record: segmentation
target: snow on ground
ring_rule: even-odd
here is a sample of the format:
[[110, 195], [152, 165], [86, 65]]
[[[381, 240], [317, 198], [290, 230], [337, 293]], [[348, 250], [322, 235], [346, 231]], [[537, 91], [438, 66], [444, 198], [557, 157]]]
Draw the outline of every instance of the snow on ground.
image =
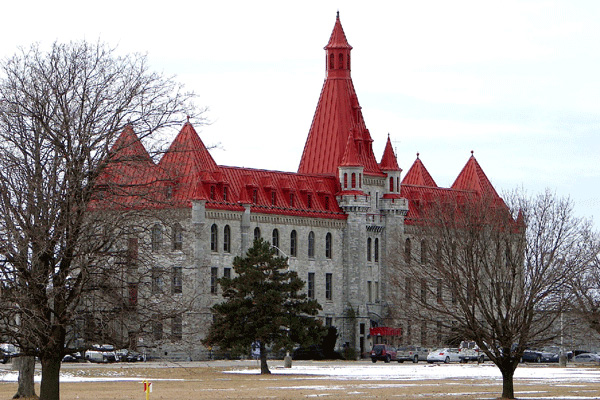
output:
[[[273, 374], [308, 376], [319, 378], [346, 380], [417, 380], [458, 379], [501, 379], [500, 371], [496, 366], [490, 363], [480, 365], [474, 364], [447, 364], [381, 365], [364, 365], [366, 364], [328, 366], [324, 365], [299, 365], [288, 368], [279, 367], [270, 369]], [[547, 380], [556, 383], [591, 382], [600, 382], [600, 369], [579, 367], [560, 368], [548, 365], [549, 366], [519, 366], [515, 372], [515, 379], [534, 380]], [[257, 374], [261, 372], [258, 368], [247, 368], [230, 371], [228, 373]]]

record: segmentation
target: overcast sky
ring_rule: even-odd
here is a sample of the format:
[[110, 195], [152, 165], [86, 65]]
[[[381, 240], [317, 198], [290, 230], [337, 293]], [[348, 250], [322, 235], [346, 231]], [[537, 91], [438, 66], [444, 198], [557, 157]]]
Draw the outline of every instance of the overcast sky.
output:
[[206, 145], [220, 143], [223, 149], [211, 151], [217, 164], [296, 172], [325, 75], [325, 50], [338, 11], [352, 51], [352, 76], [378, 161], [381, 157], [388, 132], [394, 144], [400, 165], [405, 173], [415, 160], [417, 153], [439, 186], [450, 187], [472, 151], [499, 193], [522, 186], [534, 193], [550, 188], [560, 195], [570, 195], [580, 216], [594, 217], [596, 227], [600, 227], [600, 51], [600, 1], [403, 1], [300, 1], [119, 1], [88, 2], [62, 1], [11, 2], [2, 6], [3, 21], [0, 25], [0, 57], [14, 55], [18, 46], [84, 39], [116, 45], [119, 52], [147, 52], [152, 67], [176, 78], [199, 95], [198, 104], [208, 106], [211, 125], [197, 128]]

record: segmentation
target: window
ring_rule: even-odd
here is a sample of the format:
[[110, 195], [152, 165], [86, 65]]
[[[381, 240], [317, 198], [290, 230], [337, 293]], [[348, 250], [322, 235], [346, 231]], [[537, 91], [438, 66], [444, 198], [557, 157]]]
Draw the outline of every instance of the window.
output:
[[227, 187], [223, 187], [223, 201], [225, 202], [227, 201], [228, 193], [228, 189]]
[[332, 273], [326, 273], [325, 276], [325, 294], [326, 300], [332, 300]]
[[410, 303], [412, 296], [412, 285], [411, 278], [407, 277], [405, 279], [405, 299], [407, 303]]
[[367, 240], [367, 261], [371, 261], [371, 254], [372, 240], [373, 239], [369, 238]]
[[324, 206], [325, 210], [329, 210], [329, 196], [325, 196], [324, 199]]
[[348, 174], [346, 173], [344, 173], [344, 188], [345, 190], [348, 186]]
[[216, 267], [211, 267], [210, 288], [210, 293], [213, 294], [217, 294], [218, 290], [218, 268]]
[[409, 264], [410, 263], [411, 255], [411, 242], [409, 238], [407, 238], [405, 242], [404, 255], [404, 259], [405, 263]]
[[129, 283], [128, 285], [129, 303], [129, 307], [134, 309], [137, 305], [138, 297], [138, 284], [136, 283]]
[[223, 248], [224, 252], [228, 253], [231, 252], [231, 245], [230, 247], [231, 242], [230, 229], [229, 225], [226, 225], [224, 229]]
[[172, 245], [173, 250], [182, 250], [183, 239], [182, 232], [182, 228], [180, 224], [179, 223], [175, 223], [172, 227], [172, 233], [173, 247]]
[[314, 232], [311, 231], [308, 236], [308, 257], [310, 258], [314, 258], [315, 252], [314, 243], [315, 245], [315, 237]]
[[394, 190], [394, 179], [395, 178], [391, 177], [389, 179], [390, 192], [393, 192]]
[[210, 187], [210, 199], [213, 200], [215, 199], [215, 188], [212, 184]]
[[231, 268], [227, 267], [224, 268], [223, 277], [227, 279], [231, 279]]
[[376, 302], [379, 302], [379, 283], [380, 282], [376, 281], [374, 283], [374, 298]]
[[181, 340], [182, 338], [182, 317], [180, 314], [171, 318], [171, 330], [172, 340]]
[[307, 297], [311, 299], [315, 299], [315, 273], [313, 272], [309, 272], [308, 274], [307, 287]]
[[326, 235], [325, 246], [325, 254], [326, 258], [331, 259], [332, 257], [332, 234], [328, 232]]
[[297, 234], [296, 230], [292, 230], [291, 234], [290, 235], [290, 256], [295, 257], [297, 256]]
[[218, 251], [218, 228], [216, 224], [211, 225], [211, 235], [210, 239], [211, 251], [215, 252]]
[[274, 206], [276, 205], [276, 192], [277, 191], [273, 190], [271, 192], [271, 205]]
[[178, 293], [182, 293], [182, 267], [172, 267], [172, 293], [174, 294]]
[[331, 317], [326, 317], [325, 320], [325, 326], [328, 327], [332, 326], [333, 318]]
[[162, 270], [161, 269], [157, 267], [153, 267], [151, 270], [151, 293], [154, 294], [159, 294], [162, 292], [163, 286]]
[[374, 262], [379, 262], [379, 242], [378, 238], [375, 238], [374, 243]]
[[352, 173], [351, 178], [351, 186], [352, 188], [356, 188], [356, 174], [354, 173]]
[[294, 208], [294, 194], [292, 193], [290, 193], [290, 198], [289, 203], [290, 207]]
[[275, 249], [276, 251], [276, 255], [279, 255], [279, 234], [278, 229], [274, 229], [272, 233], [272, 245]]
[[159, 316], [155, 316], [154, 318], [154, 322], [152, 324], [152, 334], [155, 341], [159, 341], [162, 340], [163, 336], [163, 326], [162, 321], [158, 318], [161, 318]]
[[420, 294], [421, 301], [424, 305], [426, 303], [427, 291], [427, 283], [426, 279], [422, 279], [421, 282], [421, 296]]
[[312, 208], [312, 196], [311, 194], [307, 194], [307, 208]]
[[130, 265], [132, 265], [136, 263], [138, 258], [138, 239], [136, 238], [128, 238], [127, 247], [127, 260]]
[[257, 203], [257, 199], [258, 193], [257, 189], [254, 189], [252, 195], [252, 201], [255, 205]]
[[156, 224], [152, 227], [151, 234], [151, 248], [152, 252], [158, 252], [162, 246], [162, 228], [160, 224]]
[[334, 54], [330, 54], [329, 69], [334, 69]]
[[337, 68], [342, 69], [344, 65], [343, 62], [343, 55], [341, 52], [339, 55], [339, 67]]
[[368, 302], [371, 303], [372, 301], [372, 283], [371, 281], [367, 281], [367, 286]]
[[257, 240], [261, 238], [261, 232], [259, 227], [256, 227], [254, 230], [254, 240]]

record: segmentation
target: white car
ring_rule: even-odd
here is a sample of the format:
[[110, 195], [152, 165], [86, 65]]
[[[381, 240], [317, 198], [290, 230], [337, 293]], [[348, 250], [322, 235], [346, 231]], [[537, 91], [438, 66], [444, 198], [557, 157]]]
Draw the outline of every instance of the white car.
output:
[[588, 362], [599, 364], [600, 362], [600, 355], [593, 353], [583, 353], [573, 357], [573, 362], [578, 363], [590, 363]]
[[453, 362], [460, 362], [459, 353], [460, 355], [459, 349], [455, 348], [440, 348], [433, 350], [428, 354], [427, 359], [427, 363], [442, 362], [446, 363]]

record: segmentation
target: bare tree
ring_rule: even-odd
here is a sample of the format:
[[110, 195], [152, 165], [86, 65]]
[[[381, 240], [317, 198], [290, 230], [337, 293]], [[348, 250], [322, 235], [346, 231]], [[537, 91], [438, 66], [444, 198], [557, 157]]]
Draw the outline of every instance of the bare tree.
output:
[[[600, 255], [591, 260], [587, 266], [571, 283], [569, 290], [572, 300], [572, 306], [569, 311], [575, 314], [580, 318], [595, 332], [600, 334]], [[599, 253], [600, 241], [597, 237], [589, 241], [589, 244], [596, 247], [596, 252]]]
[[194, 111], [191, 101], [194, 94], [185, 93], [173, 79], [149, 71], [146, 57], [142, 55], [118, 56], [114, 50], [101, 43], [78, 42], [66, 44], [55, 43], [46, 53], [36, 44], [1, 63], [0, 82], [0, 252], [5, 261], [2, 276], [4, 284], [1, 335], [18, 344], [23, 355], [38, 356], [42, 365], [41, 399], [59, 399], [59, 373], [68, 330], [72, 328], [84, 292], [102, 262], [109, 234], [99, 234], [99, 215], [90, 215], [90, 206], [98, 179], [110, 162], [109, 150], [126, 124], [130, 124], [143, 139], [161, 129], [181, 123], [184, 115]]
[[453, 194], [447, 193], [421, 205], [420, 219], [409, 222], [409, 233], [399, 244], [399, 252], [405, 256], [403, 262], [397, 265], [395, 284], [401, 294], [394, 302], [403, 304], [404, 315], [395, 316], [421, 322], [423, 326], [435, 325], [439, 332], [464, 340], [473, 340], [500, 369], [503, 377], [503, 398], [514, 399], [513, 374], [527, 346], [540, 346], [554, 337], [553, 325], [566, 303], [564, 293], [567, 284], [594, 255], [583, 243], [590, 236], [590, 224], [574, 216], [571, 202], [567, 199], [560, 199], [548, 191], [531, 199], [516, 193], [508, 198], [509, 207], [497, 196], [488, 197], [472, 193]]

